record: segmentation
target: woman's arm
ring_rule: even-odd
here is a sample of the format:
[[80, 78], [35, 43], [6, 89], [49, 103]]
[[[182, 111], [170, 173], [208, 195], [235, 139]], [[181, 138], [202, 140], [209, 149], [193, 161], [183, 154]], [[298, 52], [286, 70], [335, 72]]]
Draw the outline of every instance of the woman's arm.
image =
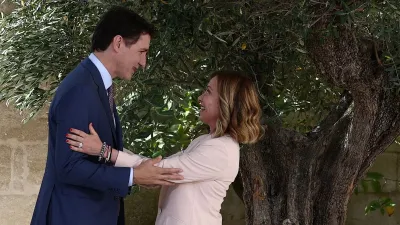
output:
[[135, 154], [131, 153], [131, 154], [126, 152], [124, 148], [124, 151], [119, 151], [118, 156], [115, 161], [114, 164], [115, 167], [130, 167], [134, 168], [140, 165], [142, 162], [147, 160], [148, 158]]
[[[162, 160], [157, 166], [165, 168], [180, 168], [184, 171], [180, 174], [185, 178], [182, 180], [175, 180], [170, 182], [179, 183], [183, 183], [216, 179], [220, 176], [222, 171], [229, 165], [228, 152], [223, 141], [219, 139], [210, 139], [201, 144], [196, 148], [187, 153], [183, 153], [179, 152]], [[124, 152], [120, 151], [115, 163], [115, 167], [135, 167], [149, 158], [138, 155], [132, 153], [130, 154], [124, 150]], [[166, 192], [166, 188], [163, 188], [160, 193], [159, 204], [161, 204], [163, 200], [163, 193]], [[239, 147], [237, 145], [237, 151], [239, 151]], [[233, 154], [235, 149], [231, 149]]]
[[[84, 153], [89, 155], [98, 156], [100, 153], [103, 145], [101, 140], [97, 133], [93, 127], [91, 123], [89, 126], [90, 135], [80, 130], [72, 128], [67, 136], [67, 142], [70, 146], [71, 150]], [[124, 148], [122, 152], [116, 149], [112, 148], [111, 151], [111, 156], [110, 160], [114, 165], [116, 167], [130, 167], [134, 168], [140, 165], [142, 162], [147, 160], [148, 158], [138, 155], [134, 154], [128, 150]], [[107, 158], [110, 152], [108, 150], [104, 152], [102, 157]]]
[[[200, 181], [217, 179], [229, 164], [228, 153], [227, 149], [225, 147], [225, 143], [220, 139], [211, 139], [205, 141], [194, 149], [187, 153], [179, 154], [167, 158], [162, 160], [158, 165], [159, 167], [168, 168], [180, 168], [184, 171], [180, 174], [185, 178], [182, 180], [176, 180], [170, 182], [179, 183], [184, 183]], [[237, 151], [240, 149], [237, 145]], [[232, 149], [233, 152], [236, 149]]]
[[[229, 164], [228, 153], [226, 147], [225, 139], [216, 138], [203, 141], [202, 139], [201, 144], [188, 152], [184, 153], [176, 154], [163, 160], [156, 165], [163, 168], [179, 168], [183, 170], [181, 174], [185, 178], [182, 180], [175, 180], [170, 182], [181, 183], [217, 179]], [[92, 135], [89, 135], [81, 131], [74, 129], [70, 130], [72, 134], [68, 134], [67, 137], [72, 150], [91, 155], [99, 155], [102, 144], [100, 139], [94, 129], [90, 126], [89, 128]], [[115, 159], [115, 166], [120, 167], [135, 167], [147, 159], [137, 155], [131, 155], [125, 152], [112, 149], [112, 159]], [[235, 155], [235, 151], [239, 151], [239, 146], [229, 146], [229, 152]], [[82, 148], [78, 148], [79, 143], [83, 143]]]
[[[148, 158], [138, 155], [133, 153], [128, 150], [124, 149], [124, 151], [120, 151], [113, 148], [112, 147], [111, 160], [110, 158], [111, 163], [113, 163], [115, 167], [130, 167], [135, 168], [141, 164], [142, 162], [147, 160]], [[95, 156], [100, 154], [100, 149], [96, 152], [88, 152], [85, 150], [80, 149], [75, 146], [70, 148], [75, 151], [79, 151], [88, 154], [95, 155]], [[103, 158], [107, 158], [108, 157], [108, 153], [107, 151], [103, 153]], [[129, 151], [130, 153], [126, 152]]]

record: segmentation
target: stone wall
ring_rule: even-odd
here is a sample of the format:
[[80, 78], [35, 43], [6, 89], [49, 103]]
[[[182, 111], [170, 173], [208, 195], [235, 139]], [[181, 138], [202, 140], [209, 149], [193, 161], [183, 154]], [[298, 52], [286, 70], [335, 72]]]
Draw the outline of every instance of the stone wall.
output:
[[46, 114], [43, 113], [25, 125], [21, 123], [22, 117], [15, 109], [7, 108], [3, 102], [0, 105], [0, 192], [0, 224], [5, 225], [24, 225], [29, 224], [32, 212], [41, 181], [43, 173], [46, 158], [47, 140], [47, 121]]
[[[400, 208], [400, 153], [400, 148], [398, 144], [393, 144], [382, 154], [378, 156], [376, 160], [370, 169], [370, 171], [382, 173], [387, 179], [386, 184], [382, 183], [383, 193], [378, 194], [370, 192], [353, 195], [349, 203], [347, 221], [347, 225], [400, 225]], [[379, 212], [372, 212], [370, 215], [364, 216], [364, 208], [370, 201], [378, 199], [380, 197], [390, 197], [398, 205], [394, 214], [390, 217], [387, 215], [382, 216]]]

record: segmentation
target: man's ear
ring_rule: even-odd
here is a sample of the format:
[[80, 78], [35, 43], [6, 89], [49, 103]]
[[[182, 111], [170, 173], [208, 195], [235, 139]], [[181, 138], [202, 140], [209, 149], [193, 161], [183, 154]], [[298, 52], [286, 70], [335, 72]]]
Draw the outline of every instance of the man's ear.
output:
[[113, 39], [111, 44], [113, 49], [115, 52], [119, 52], [121, 47], [121, 43], [123, 40], [122, 36], [118, 35], [116, 35]]

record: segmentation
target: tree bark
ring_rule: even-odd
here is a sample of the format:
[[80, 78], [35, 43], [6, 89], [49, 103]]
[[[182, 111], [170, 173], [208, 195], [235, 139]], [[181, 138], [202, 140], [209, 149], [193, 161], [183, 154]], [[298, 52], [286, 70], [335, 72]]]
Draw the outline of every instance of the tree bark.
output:
[[243, 198], [246, 210], [246, 224], [254, 225], [344, 225], [348, 201], [355, 187], [377, 156], [385, 150], [400, 133], [400, 97], [389, 89], [389, 78], [376, 59], [376, 46], [374, 42], [356, 38], [356, 34], [348, 25], [338, 26], [339, 38], [324, 35], [330, 18], [326, 18], [315, 24], [307, 44], [309, 54], [321, 76], [335, 86], [343, 88], [345, 91], [340, 102], [322, 122], [310, 134], [301, 134], [290, 130], [272, 126], [267, 128], [266, 133], [262, 141], [252, 146], [247, 146], [241, 152], [240, 170], [243, 186]]
[[[348, 200], [357, 184], [378, 154], [382, 153], [394, 140], [400, 132], [399, 125], [399, 103], [386, 109], [391, 112], [382, 113], [383, 109], [379, 110], [372, 118], [356, 121], [353, 101], [342, 115], [331, 127], [312, 132], [307, 136], [288, 129], [269, 127], [263, 140], [242, 150], [240, 169], [243, 185], [243, 196], [246, 212], [246, 223], [254, 225], [344, 225]], [[343, 100], [344, 105], [349, 103]], [[372, 129], [366, 130], [369, 125]]]

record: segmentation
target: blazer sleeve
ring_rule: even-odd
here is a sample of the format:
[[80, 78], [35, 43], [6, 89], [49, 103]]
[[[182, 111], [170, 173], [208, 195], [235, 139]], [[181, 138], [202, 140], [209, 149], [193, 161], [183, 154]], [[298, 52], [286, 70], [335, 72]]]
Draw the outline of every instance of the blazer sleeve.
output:
[[228, 152], [222, 140], [218, 139], [212, 139], [205, 141], [197, 147], [189, 152], [181, 154], [177, 154], [162, 160], [158, 165], [159, 166], [165, 168], [179, 168], [184, 171], [180, 174], [185, 178], [182, 180], [171, 180], [171, 182], [178, 183], [184, 183], [217, 179], [228, 165]]
[[100, 164], [93, 161], [93, 157], [77, 152], [71, 150], [66, 142], [66, 135], [72, 127], [78, 129], [88, 132], [88, 124], [91, 122], [89, 117], [90, 113], [88, 103], [91, 100], [97, 98], [96, 93], [92, 90], [84, 86], [78, 86], [68, 91], [58, 102], [51, 112], [53, 114], [51, 119], [56, 123], [56, 129], [50, 132], [55, 132], [55, 162], [56, 174], [61, 182], [70, 184], [94, 189], [102, 191], [109, 191], [118, 196], [123, 197], [127, 195], [129, 190], [128, 186], [130, 175], [130, 168], [115, 167], [104, 164]]
[[134, 154], [129, 151], [129, 152], [124, 149], [124, 151], [120, 151], [118, 154], [116, 161], [114, 165], [116, 167], [130, 167], [134, 168], [140, 165], [142, 162], [147, 160], [148, 158], [135, 154]]
[[[144, 161], [148, 160], [150, 158], [139, 155], [133, 153], [129, 150], [125, 148], [124, 148], [122, 152], [121, 150], [118, 154], [116, 161], [114, 165], [116, 167], [130, 167], [134, 168], [138, 166]], [[178, 152], [168, 157], [173, 157], [181, 153], [182, 152]]]

